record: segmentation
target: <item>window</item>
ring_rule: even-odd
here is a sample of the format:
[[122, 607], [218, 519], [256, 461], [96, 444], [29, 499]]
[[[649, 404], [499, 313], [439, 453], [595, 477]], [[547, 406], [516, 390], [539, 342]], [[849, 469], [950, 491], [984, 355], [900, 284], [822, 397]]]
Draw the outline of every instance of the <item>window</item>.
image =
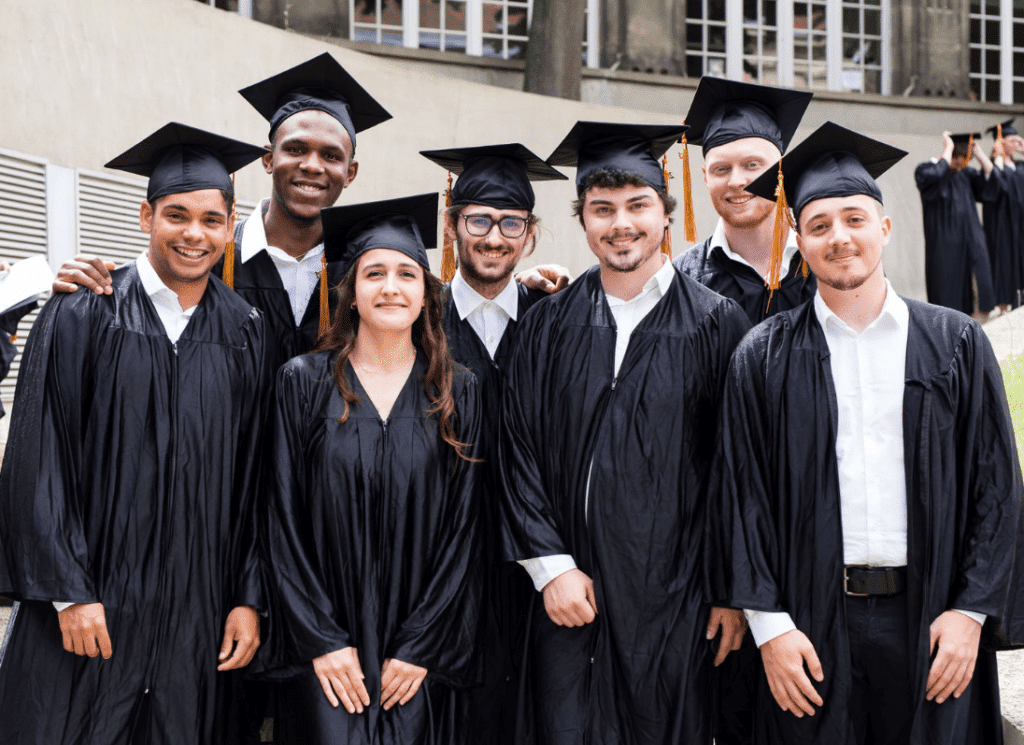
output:
[[524, 60], [528, 38], [528, 31], [532, 2], [518, 2], [514, 0], [499, 0], [495, 2], [487, 1], [483, 2], [482, 56]]
[[465, 53], [467, 45], [466, 23], [467, 3], [463, 0], [422, 0], [419, 4], [419, 24], [418, 47]]
[[779, 85], [777, 19], [777, 3], [773, 0], [743, 0], [743, 80], [747, 82], [771, 85]]
[[877, 94], [882, 92], [882, 11], [881, 0], [843, 0], [842, 5], [843, 32], [842, 37], [843, 50], [841, 84], [842, 90]]
[[686, 76], [695, 78], [706, 74], [718, 76], [726, 76], [726, 0], [687, 0], [686, 43]]
[[969, 51], [970, 55], [970, 81], [972, 97], [980, 101], [1001, 101], [1000, 87], [1001, 55], [1000, 43], [1002, 30], [1000, 0], [971, 0], [970, 9]]
[[402, 8], [397, 0], [350, 0], [350, 40], [398, 46], [403, 44]]
[[825, 0], [797, 0], [794, 5], [794, 87], [809, 89], [827, 89], [827, 10]]

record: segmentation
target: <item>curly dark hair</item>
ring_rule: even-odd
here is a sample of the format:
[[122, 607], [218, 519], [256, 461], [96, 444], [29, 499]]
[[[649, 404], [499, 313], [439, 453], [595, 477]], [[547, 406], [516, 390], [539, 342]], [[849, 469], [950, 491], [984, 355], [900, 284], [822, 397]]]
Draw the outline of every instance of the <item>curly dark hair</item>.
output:
[[[615, 169], [602, 168], [594, 172], [588, 177], [578, 198], [572, 202], [572, 215], [580, 220], [581, 226], [583, 222], [582, 213], [586, 194], [592, 187], [613, 188], [620, 188], [626, 186], [635, 186], [644, 187], [652, 185], [638, 174]], [[665, 190], [653, 187], [659, 196], [670, 219], [678, 203], [676, 198], [668, 194]]]
[[[443, 439], [456, 450], [459, 457], [468, 461], [477, 462], [465, 453], [470, 444], [459, 441], [455, 434], [453, 420], [457, 415], [452, 394], [454, 367], [443, 326], [443, 283], [428, 271], [424, 270], [424, 308], [412, 327], [413, 344], [424, 353], [428, 360], [428, 367], [423, 379], [425, 391], [432, 405], [425, 413], [437, 416], [439, 429]], [[353, 349], [359, 326], [359, 314], [354, 306], [356, 278], [358, 264], [357, 260], [345, 275], [337, 287], [338, 307], [329, 330], [319, 341], [314, 351], [338, 351], [333, 371], [335, 382], [345, 402], [344, 412], [339, 422], [346, 422], [350, 412], [350, 404], [358, 403], [359, 399], [350, 386], [346, 372], [346, 365]]]

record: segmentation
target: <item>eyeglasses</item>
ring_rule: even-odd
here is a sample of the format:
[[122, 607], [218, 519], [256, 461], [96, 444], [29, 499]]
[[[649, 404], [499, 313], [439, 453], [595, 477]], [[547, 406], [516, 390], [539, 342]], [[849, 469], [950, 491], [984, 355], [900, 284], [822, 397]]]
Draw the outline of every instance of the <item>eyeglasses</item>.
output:
[[503, 216], [497, 220], [488, 215], [480, 214], [460, 215], [464, 219], [467, 232], [471, 235], [479, 237], [488, 235], [495, 224], [497, 224], [501, 235], [509, 239], [521, 237], [526, 230], [528, 219], [515, 216]]

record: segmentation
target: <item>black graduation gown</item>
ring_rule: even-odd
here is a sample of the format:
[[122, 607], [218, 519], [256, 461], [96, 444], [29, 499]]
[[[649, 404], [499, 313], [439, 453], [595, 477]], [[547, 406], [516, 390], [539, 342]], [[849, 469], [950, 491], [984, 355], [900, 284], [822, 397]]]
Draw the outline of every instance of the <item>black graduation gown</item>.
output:
[[[17, 348], [10, 337], [18, 333], [18, 324], [22, 318], [37, 308], [38, 302], [33, 299], [16, 305], [0, 315], [0, 381], [5, 379], [18, 352]], [[5, 415], [4, 407], [0, 403], [0, 419]]]
[[[292, 357], [312, 351], [319, 336], [320, 298], [318, 286], [311, 295], [300, 324], [296, 326], [290, 300], [272, 259], [266, 251], [259, 252], [247, 262], [242, 263], [240, 248], [243, 229], [246, 221], [242, 220], [235, 227], [234, 289], [243, 299], [261, 312], [266, 330], [268, 364], [270, 370], [275, 371]], [[337, 301], [334, 289], [342, 280], [341, 263], [328, 262], [329, 306], [332, 318]], [[223, 258], [214, 268], [213, 273], [220, 278], [223, 272]], [[260, 212], [253, 215], [260, 220]]]
[[[910, 620], [906, 640], [912, 662], [911, 679], [917, 703], [911, 741], [915, 745], [988, 745], [1002, 741], [994, 646], [1024, 642], [1024, 544], [1021, 527], [1021, 475], [1001, 373], [981, 326], [958, 312], [906, 300], [910, 310], [903, 413], [908, 518], [908, 603]], [[835, 450], [837, 406], [827, 344], [811, 302], [757, 326], [737, 348], [730, 368], [722, 409], [722, 461], [714, 471], [722, 477], [721, 512], [710, 524], [722, 526], [717, 543], [719, 592], [732, 607], [787, 612], [813, 643], [824, 670], [824, 682], [814, 685], [826, 703], [813, 717], [797, 718], [777, 706], [762, 678], [757, 743], [854, 745], [853, 732], [847, 709], [851, 680], [843, 588], [843, 548], [838, 468]], [[929, 625], [951, 607], [988, 614], [974, 677], [963, 697], [940, 704], [924, 701], [929, 664]]]
[[673, 261], [678, 269], [701, 284], [738, 303], [754, 325], [779, 312], [795, 307], [812, 298], [816, 290], [816, 282], [813, 275], [804, 276], [801, 267], [801, 258], [798, 252], [792, 259], [778, 289], [771, 293], [763, 279], [751, 267], [728, 258], [719, 246], [710, 250], [710, 238], [690, 248]]
[[[349, 381], [361, 401], [352, 405], [348, 421], [340, 423], [344, 402], [332, 377], [334, 353], [323, 352], [294, 358], [279, 371], [273, 419], [269, 432], [266, 529], [272, 621], [267, 666], [291, 681], [283, 686], [284, 703], [274, 722], [285, 743], [345, 745], [403, 745], [457, 742], [453, 731], [457, 714], [454, 688], [470, 683], [480, 590], [475, 465], [458, 459], [454, 450], [441, 439], [435, 418], [425, 415], [430, 404], [421, 381], [427, 362], [421, 352], [386, 422], [382, 421], [348, 365]], [[343, 707], [331, 709], [313, 672], [311, 660], [323, 654], [350, 646], [356, 647], [372, 704], [361, 714], [350, 715]], [[385, 658], [395, 658], [427, 668], [429, 673], [415, 698], [386, 712], [379, 707], [381, 670]], [[455, 431], [462, 442], [475, 442], [479, 435], [478, 389], [473, 374], [458, 367], [452, 385], [456, 414]]]
[[479, 485], [481, 496], [483, 561], [487, 568], [477, 645], [483, 685], [469, 690], [466, 695], [466, 723], [468, 742], [492, 745], [510, 745], [515, 741], [517, 701], [525, 647], [526, 624], [531, 606], [537, 593], [528, 574], [518, 564], [501, 561], [499, 500], [503, 490], [498, 462], [499, 415], [506, 371], [519, 326], [527, 310], [548, 294], [516, 284], [518, 292], [518, 321], [510, 319], [493, 358], [468, 321], [460, 318], [453, 299], [449, 296], [445, 304], [443, 323], [452, 357], [473, 372], [479, 383], [482, 415], [480, 456], [484, 461], [479, 470]]
[[[0, 673], [0, 742], [39, 745], [218, 744], [228, 740], [221, 721], [228, 687], [216, 669], [226, 616], [236, 606], [264, 607], [254, 531], [254, 452], [260, 427], [263, 378], [263, 331], [260, 315], [213, 277], [176, 346], [171, 343], [132, 263], [113, 272], [113, 295], [58, 294], [48, 301], [33, 328], [24, 359], [0, 483], [0, 593], [23, 600]], [[64, 651], [56, 612], [49, 601], [102, 602], [114, 653], [110, 660], [84, 658]]]
[[923, 162], [915, 170], [915, 179], [921, 196], [925, 239], [925, 276], [928, 302], [969, 313], [974, 309], [971, 277], [973, 272], [977, 285], [979, 310], [986, 312], [995, 308], [992, 272], [986, 247], [985, 234], [977, 213], [976, 201], [983, 201], [986, 190], [996, 188], [978, 171], [969, 167], [957, 172], [951, 170], [947, 161], [941, 159], [937, 163]]
[[707, 619], [705, 569], [701, 551], [707, 478], [714, 450], [720, 396], [730, 353], [750, 324], [740, 308], [676, 270], [670, 289], [634, 330], [618, 375], [614, 374], [615, 325], [596, 266], [563, 291], [536, 304], [523, 320], [509, 369], [502, 413], [501, 465], [507, 493], [503, 506], [506, 558], [515, 560], [570, 553], [581, 570], [593, 579], [599, 613], [592, 624], [574, 629], [556, 626], [536, 602], [530, 633], [530, 682], [539, 743], [654, 745], [710, 742], [709, 643], [703, 638]]
[[996, 304], [1017, 307], [1020, 303], [1018, 297], [1018, 266], [1017, 247], [1024, 243], [1024, 182], [1017, 178], [1013, 171], [994, 168], [991, 175], [992, 186], [982, 195], [983, 207], [983, 224], [993, 279]]

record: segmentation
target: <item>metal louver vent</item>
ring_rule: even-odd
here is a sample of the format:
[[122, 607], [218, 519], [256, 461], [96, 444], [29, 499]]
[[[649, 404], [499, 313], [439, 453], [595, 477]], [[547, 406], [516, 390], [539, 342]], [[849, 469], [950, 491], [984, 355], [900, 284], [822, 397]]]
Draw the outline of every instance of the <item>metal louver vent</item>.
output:
[[[45, 165], [44, 160], [0, 149], [0, 258], [10, 263], [34, 256], [46, 253], [47, 233]], [[37, 315], [37, 310], [20, 321], [16, 345], [20, 351], [8, 375], [0, 385], [0, 396], [9, 415], [16, 385], [17, 374], [28, 333]]]

